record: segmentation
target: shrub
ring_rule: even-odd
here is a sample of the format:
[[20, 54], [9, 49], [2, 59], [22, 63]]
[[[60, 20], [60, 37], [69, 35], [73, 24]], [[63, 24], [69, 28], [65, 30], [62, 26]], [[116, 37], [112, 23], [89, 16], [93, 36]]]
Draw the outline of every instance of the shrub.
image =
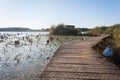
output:
[[55, 25], [54, 27], [53, 25], [49, 31], [50, 34], [55, 35], [77, 35], [78, 33], [77, 29], [76, 29], [73, 27], [66, 27], [66, 25], [60, 24], [55, 27]]

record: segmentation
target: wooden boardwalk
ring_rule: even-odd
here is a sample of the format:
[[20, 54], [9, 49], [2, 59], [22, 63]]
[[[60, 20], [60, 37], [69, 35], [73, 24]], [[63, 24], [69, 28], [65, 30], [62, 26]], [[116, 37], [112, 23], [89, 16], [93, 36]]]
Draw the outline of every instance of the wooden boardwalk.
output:
[[45, 69], [42, 73], [39, 78], [39, 80], [120, 80], [120, 72], [118, 67], [112, 63], [108, 61], [99, 54], [92, 49], [92, 45], [93, 46], [99, 42], [99, 41], [105, 37], [106, 36], [101, 36], [97, 37], [94, 37], [84, 41], [82, 41], [75, 43], [67, 45], [61, 46], [56, 52], [50, 61]]

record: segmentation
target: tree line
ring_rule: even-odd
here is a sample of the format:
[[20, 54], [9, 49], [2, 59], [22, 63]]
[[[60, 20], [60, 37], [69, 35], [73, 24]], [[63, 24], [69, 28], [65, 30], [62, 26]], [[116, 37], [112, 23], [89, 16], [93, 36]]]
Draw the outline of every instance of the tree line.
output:
[[86, 28], [75, 28], [72, 26], [67, 26], [63, 24], [59, 24], [57, 25], [52, 25], [49, 31], [50, 34], [53, 35], [68, 35], [66, 36], [71, 35], [78, 35], [82, 32], [88, 31], [90, 29]]

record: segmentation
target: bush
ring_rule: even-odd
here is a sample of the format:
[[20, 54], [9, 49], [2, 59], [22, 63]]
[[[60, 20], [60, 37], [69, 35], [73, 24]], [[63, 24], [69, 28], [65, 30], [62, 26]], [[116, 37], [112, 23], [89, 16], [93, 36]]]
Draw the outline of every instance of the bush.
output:
[[50, 34], [55, 35], [77, 35], [78, 33], [77, 29], [76, 29], [72, 27], [66, 27], [65, 25], [61, 24], [57, 25], [56, 27], [54, 26], [53, 25], [49, 31]]
[[106, 28], [100, 27], [98, 27], [93, 29], [88, 32], [91, 34], [108, 34], [112, 36], [112, 41], [111, 42], [113, 46], [113, 53], [112, 60], [115, 64], [119, 65], [120, 68], [120, 24], [115, 24], [117, 25], [109, 26], [104, 27]]

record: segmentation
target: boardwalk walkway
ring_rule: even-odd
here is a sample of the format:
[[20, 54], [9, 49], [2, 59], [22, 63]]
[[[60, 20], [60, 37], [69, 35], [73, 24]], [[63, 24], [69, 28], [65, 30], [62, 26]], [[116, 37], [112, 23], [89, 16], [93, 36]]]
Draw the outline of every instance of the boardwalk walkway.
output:
[[101, 39], [105, 37], [106, 36], [98, 36], [100, 37], [95, 37], [84, 41], [80, 41], [80, 42], [67, 45], [61, 46], [56, 52], [45, 69], [42, 73], [39, 78], [41, 80], [120, 80], [120, 73], [119, 68], [112, 63], [104, 59], [101, 55], [96, 53], [92, 48], [92, 46], [99, 42]]

